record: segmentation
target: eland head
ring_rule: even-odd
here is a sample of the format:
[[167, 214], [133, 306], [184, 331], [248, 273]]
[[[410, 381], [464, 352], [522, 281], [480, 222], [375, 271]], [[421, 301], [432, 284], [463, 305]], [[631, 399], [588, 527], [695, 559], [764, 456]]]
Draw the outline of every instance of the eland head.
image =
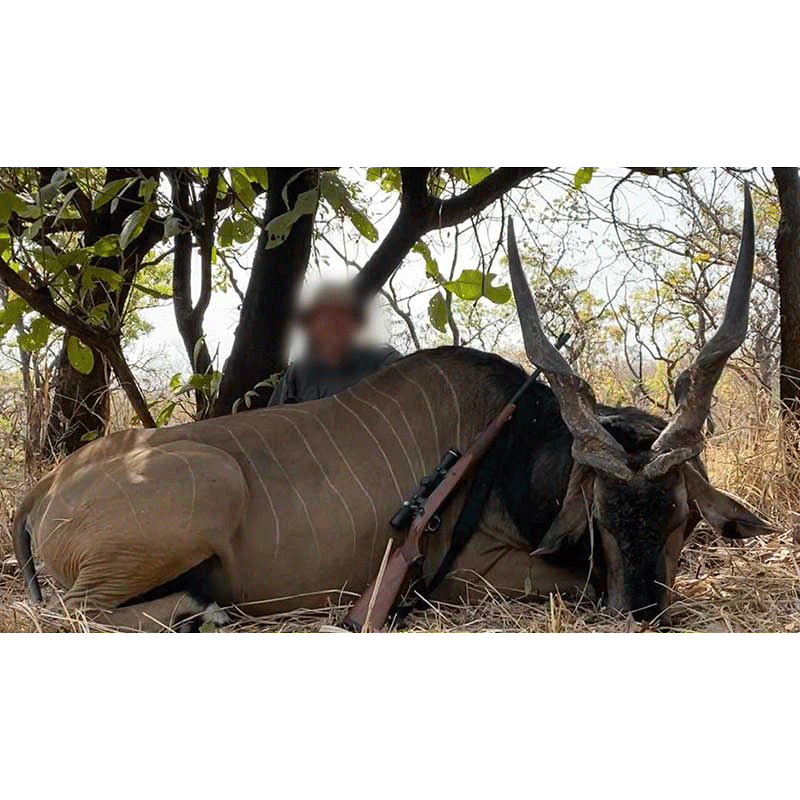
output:
[[716, 532], [735, 539], [767, 532], [772, 527], [733, 498], [709, 485], [700, 457], [704, 444], [702, 429], [709, 414], [713, 391], [730, 356], [745, 340], [754, 263], [754, 223], [749, 189], [745, 187], [744, 222], [739, 255], [730, 287], [725, 313], [720, 327], [675, 384], [676, 411], [661, 431], [655, 431], [646, 448], [623, 446], [620, 435], [615, 439], [613, 420], [602, 419], [589, 384], [577, 374], [544, 334], [536, 305], [522, 269], [512, 222], [508, 231], [508, 255], [511, 281], [518, 309], [525, 349], [529, 360], [543, 371], [559, 404], [562, 417], [573, 437], [572, 454], [574, 463], [567, 492], [558, 515], [540, 542], [534, 555], [553, 556], [587, 536], [593, 536], [593, 546], [605, 574], [600, 576], [604, 583], [609, 607], [643, 620], [661, 618], [672, 601], [672, 588], [682, 546], [701, 515]]

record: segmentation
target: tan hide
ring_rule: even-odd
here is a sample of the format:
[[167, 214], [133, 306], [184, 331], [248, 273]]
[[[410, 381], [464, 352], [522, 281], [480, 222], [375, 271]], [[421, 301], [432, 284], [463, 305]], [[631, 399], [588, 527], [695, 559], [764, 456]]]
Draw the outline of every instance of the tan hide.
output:
[[[124, 431], [86, 446], [45, 477], [25, 499], [19, 513], [27, 516], [37, 556], [66, 591], [68, 603], [109, 609], [155, 588], [216, 555], [208, 594], [221, 605], [235, 603], [250, 613], [269, 613], [345, 600], [364, 589], [377, 570], [392, 531], [387, 520], [450, 445], [464, 449], [503, 403], [485, 368], [476, 366], [443, 351], [413, 355], [335, 397], [308, 403], [254, 411], [171, 428]], [[527, 555], [527, 547], [501, 509], [485, 514], [478, 533], [457, 565], [460, 574], [514, 591], [581, 588], [586, 576], [566, 572]], [[425, 569], [432, 572], [446, 547], [457, 508], [452, 507], [432, 547]]]

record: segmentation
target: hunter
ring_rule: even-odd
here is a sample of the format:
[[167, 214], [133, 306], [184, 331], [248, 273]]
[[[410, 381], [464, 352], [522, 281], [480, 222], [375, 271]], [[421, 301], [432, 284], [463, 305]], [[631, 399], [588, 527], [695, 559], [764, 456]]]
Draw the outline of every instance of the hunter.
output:
[[350, 285], [326, 284], [319, 289], [309, 304], [302, 309], [298, 316], [298, 321], [306, 337], [306, 354], [300, 359], [290, 364], [276, 385], [269, 400], [268, 406], [302, 402], [328, 397], [344, 390], [402, 357], [393, 347], [359, 344], [358, 339], [366, 324], [366, 309]]

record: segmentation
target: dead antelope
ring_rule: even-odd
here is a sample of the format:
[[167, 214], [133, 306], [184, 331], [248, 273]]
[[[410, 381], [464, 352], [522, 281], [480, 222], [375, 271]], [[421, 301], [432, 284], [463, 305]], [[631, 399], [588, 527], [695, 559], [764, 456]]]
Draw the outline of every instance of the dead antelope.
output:
[[[417, 352], [332, 398], [155, 430], [127, 430], [89, 444], [51, 471], [23, 500], [14, 523], [14, 545], [32, 597], [41, 598], [31, 556], [31, 544], [57, 583], [66, 590], [64, 603], [102, 612], [111, 624], [136, 627], [152, 620], [173, 624], [176, 614], [201, 613], [212, 604], [238, 606], [255, 615], [337, 602], [363, 590], [376, 573], [392, 533], [388, 519], [449, 446], [464, 450], [527, 377], [522, 369], [496, 356], [461, 347]], [[435, 597], [461, 595], [466, 580], [516, 594], [578, 590], [590, 579], [612, 608], [649, 621], [667, 609], [682, 544], [702, 517], [723, 536], [742, 537], [764, 532], [769, 526], [734, 499], [709, 485], [700, 457], [712, 392], [729, 357], [745, 338], [754, 258], [754, 235], [750, 196], [746, 191], [742, 242], [722, 326], [676, 383], [677, 410], [669, 422], [636, 409], [597, 405], [588, 387], [546, 338], [509, 228], [509, 266], [527, 355], [545, 374], [550, 384], [536, 383], [522, 399], [509, 425], [504, 461], [476, 529]], [[469, 486], [452, 500], [438, 533], [427, 538], [423, 574], [430, 578], [447, 550], [455, 519]]]

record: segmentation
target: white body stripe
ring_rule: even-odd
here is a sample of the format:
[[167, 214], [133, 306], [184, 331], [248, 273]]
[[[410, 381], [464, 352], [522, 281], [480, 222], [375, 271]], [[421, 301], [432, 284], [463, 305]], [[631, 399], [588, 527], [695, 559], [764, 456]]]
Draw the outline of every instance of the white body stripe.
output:
[[331, 398], [351, 414], [372, 439], [382, 455], [396, 488], [400, 501], [403, 502], [403, 494], [389, 460], [385, 452], [377, 439], [367, 425], [360, 418], [355, 412], [346, 405], [339, 395], [335, 395]]
[[399, 376], [404, 380], [417, 388], [421, 394], [427, 406], [430, 416], [433, 429], [437, 455], [441, 453], [441, 447], [439, 439], [439, 433], [434, 412], [429, 398], [423, 387], [415, 380], [407, 376], [400, 370], [398, 365], [394, 364], [390, 369], [394, 369]]
[[280, 520], [271, 496], [257, 468], [252, 460], [244, 449], [240, 441], [230, 429], [218, 424], [210, 423], [214, 427], [224, 431], [229, 434], [236, 444], [242, 454], [247, 460], [256, 475], [264, 493], [268, 500], [275, 524], [275, 530], [276, 540], [273, 558], [277, 558], [280, 546]]
[[[319, 424], [350, 473], [364, 494], [371, 507], [374, 520], [374, 527], [372, 541], [373, 549], [379, 526], [377, 509], [374, 500], [351, 466], [344, 453], [336, 442], [333, 436], [324, 423], [315, 415], [303, 409], [296, 409], [296, 411], [309, 417]], [[355, 542], [354, 544], [354, 555], [355, 553]]]
[[365, 378], [362, 383], [372, 390], [372, 391], [393, 403], [397, 408], [409, 432], [410, 437], [414, 443], [420, 462], [420, 470], [419, 474], [422, 475], [426, 470], [426, 463], [414, 431], [407, 418], [400, 403], [395, 398], [379, 389], [373, 385], [369, 378]]
[[372, 409], [382, 417], [387, 424], [400, 445], [408, 464], [412, 480], [416, 477], [416, 471], [411, 461], [411, 459], [403, 441], [391, 421], [384, 412], [373, 404], [357, 396], [351, 388], [346, 391], [352, 398]]
[[186, 466], [191, 477], [192, 487], [192, 497], [188, 527], [192, 527], [194, 522], [197, 494], [197, 483], [195, 474], [189, 461], [181, 454], [165, 450], [157, 445], [153, 445], [153, 449], [162, 454], [172, 456], [183, 462]]
[[252, 430], [259, 438], [266, 449], [281, 471], [290, 487], [300, 502], [313, 536], [317, 552], [321, 555], [321, 548], [318, 533], [309, 512], [307, 504], [300, 493], [271, 447], [258, 429], [242, 421], [244, 426]]
[[455, 447], [461, 447], [461, 411], [456, 391], [450, 379], [440, 366], [423, 353], [423, 357], [425, 361], [433, 366], [442, 377], [449, 388], [453, 399], [456, 418], [456, 434]]
[[334, 493], [338, 496], [350, 519], [353, 534], [354, 548], [357, 542], [357, 531], [354, 516], [346, 500], [338, 488], [333, 484], [324, 467], [310, 446], [308, 441], [296, 423], [289, 417], [281, 413], [273, 412], [273, 416], [277, 418], [283, 419], [289, 423], [299, 435], [305, 446], [309, 454], [318, 466], [324, 479]]

